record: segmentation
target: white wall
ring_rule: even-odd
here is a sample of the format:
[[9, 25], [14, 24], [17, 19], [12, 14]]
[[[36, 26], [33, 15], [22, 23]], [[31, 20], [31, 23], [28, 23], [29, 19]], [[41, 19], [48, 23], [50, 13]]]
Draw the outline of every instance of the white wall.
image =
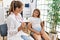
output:
[[[33, 11], [36, 7], [36, 0], [33, 0], [33, 3], [31, 3], [31, 0], [20, 0], [18, 1], [22, 1], [25, 7], [25, 4], [29, 3], [30, 8], [29, 6], [29, 8], [25, 8], [24, 6], [23, 10], [23, 17], [30, 17], [31, 16]], [[4, 13], [6, 16], [6, 9], [7, 11], [9, 7], [12, 0], [3, 0], [4, 9]]]
[[33, 3], [31, 3], [31, 0], [24, 0], [23, 4], [24, 2], [24, 4], [28, 4], [28, 2], [30, 7], [28, 8], [24, 7], [23, 13], [23, 17], [30, 17], [31, 16], [33, 11], [36, 7], [36, 0], [33, 1]]
[[0, 24], [3, 24], [4, 22], [4, 14], [3, 7], [1, 6], [3, 6], [1, 1], [0, 3]]
[[4, 9], [0, 8], [0, 24], [3, 24], [4, 22], [4, 15], [3, 10]]
[[[22, 1], [24, 5], [23, 12], [23, 17], [30, 17], [32, 15], [32, 11], [35, 9], [36, 5], [36, 0], [33, 1], [35, 2], [31, 3], [31, 0], [20, 0], [18, 1]], [[4, 23], [6, 15], [7, 14], [6, 11], [9, 10], [10, 4], [12, 0], [3, 0], [3, 7], [1, 3], [0, 4], [0, 24]], [[30, 7], [29, 8], [25, 8], [25, 4], [27, 4], [28, 2]]]

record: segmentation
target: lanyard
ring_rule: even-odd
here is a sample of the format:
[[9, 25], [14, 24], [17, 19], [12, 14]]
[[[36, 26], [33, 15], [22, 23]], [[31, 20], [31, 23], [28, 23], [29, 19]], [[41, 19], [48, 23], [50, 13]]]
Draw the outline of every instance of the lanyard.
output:
[[23, 18], [21, 17], [15, 16], [16, 20], [20, 23], [24, 22], [23, 21]]

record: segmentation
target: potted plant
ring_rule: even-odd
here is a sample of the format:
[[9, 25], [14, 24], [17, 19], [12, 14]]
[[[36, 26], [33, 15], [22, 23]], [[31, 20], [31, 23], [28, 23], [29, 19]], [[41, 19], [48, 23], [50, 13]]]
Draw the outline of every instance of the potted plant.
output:
[[47, 21], [50, 25], [50, 30], [51, 28], [50, 33], [56, 34], [57, 33], [56, 29], [57, 25], [60, 25], [60, 0], [52, 0], [52, 3], [49, 3], [48, 6], [49, 6], [48, 13], [48, 21]]

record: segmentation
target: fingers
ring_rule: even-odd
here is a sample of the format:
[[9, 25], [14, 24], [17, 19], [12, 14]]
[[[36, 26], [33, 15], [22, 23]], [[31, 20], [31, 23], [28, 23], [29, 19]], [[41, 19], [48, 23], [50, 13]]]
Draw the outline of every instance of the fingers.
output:
[[26, 25], [27, 24], [23, 22], [22, 25], [22, 27], [25, 27]]
[[28, 26], [32, 26], [32, 24], [30, 23], [28, 23]]
[[28, 25], [29, 25], [33, 24], [29, 22]]

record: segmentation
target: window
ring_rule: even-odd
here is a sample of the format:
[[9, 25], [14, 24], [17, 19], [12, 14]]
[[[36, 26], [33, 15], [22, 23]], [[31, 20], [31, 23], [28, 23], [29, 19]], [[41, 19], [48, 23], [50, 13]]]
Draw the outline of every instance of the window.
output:
[[[49, 9], [48, 4], [48, 3], [52, 3], [52, 0], [46, 1], [48, 0], [37, 0], [37, 8], [40, 9], [41, 15], [41, 19], [45, 21], [45, 31], [49, 32], [50, 30], [50, 26], [48, 22], [47, 24], [47, 17], [48, 13], [47, 10]], [[57, 29], [60, 29], [60, 26], [58, 26], [56, 30], [57, 30], [59, 34], [60, 31]]]
[[[41, 15], [40, 15], [42, 20], [46, 21], [46, 20], [47, 18], [47, 12], [48, 8], [47, 4], [48, 6], [48, 1], [44, 0], [37, 0], [37, 8], [40, 9]], [[45, 27], [46, 30], [44, 31], [46, 31], [49, 30], [50, 29], [47, 29], [46, 26], [47, 27], [46, 23], [47, 25], [47, 22], [45, 22]], [[50, 31], [48, 31], [48, 32], [49, 32]]]

